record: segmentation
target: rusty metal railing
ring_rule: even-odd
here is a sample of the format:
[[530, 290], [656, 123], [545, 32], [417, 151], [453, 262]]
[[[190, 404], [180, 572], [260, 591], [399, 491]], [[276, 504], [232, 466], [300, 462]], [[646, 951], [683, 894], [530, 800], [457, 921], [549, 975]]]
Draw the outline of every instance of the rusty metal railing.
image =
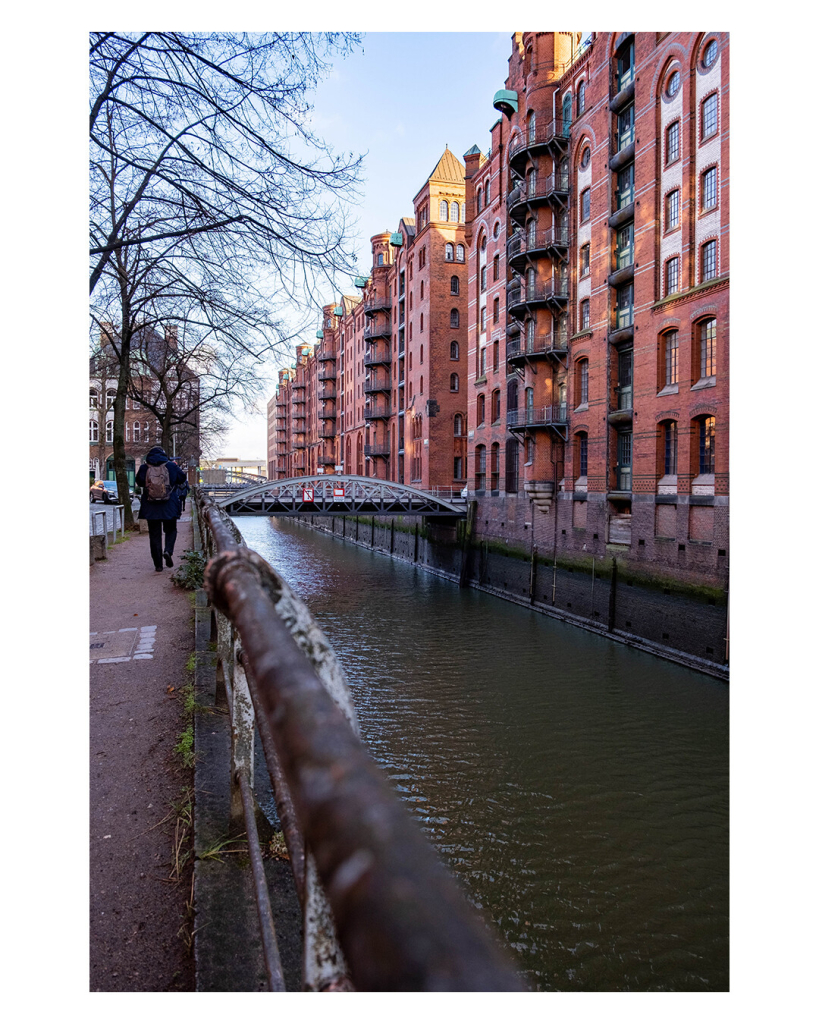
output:
[[[250, 827], [253, 725], [258, 728], [304, 916], [304, 987], [314, 990], [445, 991], [521, 991], [516, 973], [362, 745], [344, 673], [331, 648], [305, 606], [269, 564], [244, 545], [232, 521], [196, 487], [194, 494], [203, 543], [208, 555], [204, 586], [216, 613], [220, 650], [232, 639], [237, 648], [233, 678], [234, 786]], [[256, 889], [271, 988], [281, 988], [274, 929], [262, 891], [263, 877], [259, 866]], [[236, 746], [238, 720], [242, 739]]]

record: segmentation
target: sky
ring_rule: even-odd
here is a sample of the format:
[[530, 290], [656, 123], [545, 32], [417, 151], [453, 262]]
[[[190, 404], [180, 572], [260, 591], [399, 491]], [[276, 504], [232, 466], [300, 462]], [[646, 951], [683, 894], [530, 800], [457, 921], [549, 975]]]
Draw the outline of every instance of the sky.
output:
[[[413, 199], [436, 165], [446, 146], [463, 162], [463, 154], [476, 143], [484, 153], [489, 148], [491, 127], [499, 115], [492, 105], [493, 94], [505, 84], [514, 28], [506, 32], [456, 33], [367, 32], [361, 48], [344, 58], [335, 59], [333, 70], [314, 92], [310, 128], [336, 151], [365, 155], [360, 201], [349, 209], [350, 225], [355, 228], [359, 272], [367, 277], [371, 266], [370, 236], [384, 230], [395, 231], [402, 216], [413, 216]], [[255, 415], [242, 414], [241, 422], [234, 421], [219, 454], [245, 459], [266, 457], [266, 396]], [[360, 294], [349, 278], [337, 281], [340, 292]], [[303, 341], [315, 342], [315, 330], [309, 330]], [[279, 364], [288, 365], [293, 357], [286, 357]], [[315, 322], [318, 327], [321, 313], [317, 308]], [[337, 296], [328, 292], [326, 303]]]

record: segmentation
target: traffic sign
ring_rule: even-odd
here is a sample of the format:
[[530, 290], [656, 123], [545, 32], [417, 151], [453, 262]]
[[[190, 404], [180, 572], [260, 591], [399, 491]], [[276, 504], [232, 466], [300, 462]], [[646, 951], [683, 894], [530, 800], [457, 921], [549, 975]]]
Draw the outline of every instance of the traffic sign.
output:
[[343, 486], [334, 486], [333, 491], [333, 498], [345, 498], [345, 490]]
[[303, 502], [314, 502], [314, 489], [306, 487], [303, 490]]

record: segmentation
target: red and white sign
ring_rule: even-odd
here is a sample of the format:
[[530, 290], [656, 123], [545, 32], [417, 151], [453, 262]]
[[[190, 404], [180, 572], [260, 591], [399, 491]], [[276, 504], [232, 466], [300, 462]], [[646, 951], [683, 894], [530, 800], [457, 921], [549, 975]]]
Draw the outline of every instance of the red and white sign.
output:
[[303, 502], [314, 502], [314, 489], [305, 487], [303, 490]]
[[334, 486], [333, 491], [333, 498], [345, 498], [345, 490], [343, 486]]

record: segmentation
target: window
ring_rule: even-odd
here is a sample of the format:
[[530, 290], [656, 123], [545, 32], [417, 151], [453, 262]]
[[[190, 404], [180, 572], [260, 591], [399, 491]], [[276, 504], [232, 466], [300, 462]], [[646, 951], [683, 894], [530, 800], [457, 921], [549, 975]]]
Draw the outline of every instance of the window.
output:
[[580, 276], [583, 277], [590, 273], [590, 244], [584, 244], [580, 250]]
[[480, 269], [480, 288], [481, 292], [485, 292], [487, 285], [487, 267], [483, 265]]
[[459, 360], [459, 347], [458, 342], [453, 340], [450, 345], [450, 359], [455, 361]]
[[588, 384], [589, 364], [588, 359], [581, 359], [577, 365], [577, 386], [578, 406], [587, 405], [589, 399]]
[[486, 327], [486, 306], [482, 306], [480, 313], [480, 331], [485, 333]]
[[423, 333], [424, 329], [424, 315], [422, 312], [420, 315], [419, 333]]
[[479, 353], [479, 376], [484, 377], [486, 376], [486, 346], [481, 346]]
[[616, 266], [618, 270], [632, 265], [634, 261], [634, 223], [628, 223], [617, 230], [616, 243]]
[[532, 465], [534, 459], [534, 452], [535, 448], [534, 439], [530, 437], [527, 437], [525, 443], [526, 464]]
[[679, 144], [680, 140], [680, 122], [676, 120], [666, 128], [666, 166], [678, 161], [680, 154]]
[[707, 139], [715, 134], [718, 128], [718, 98], [716, 93], [713, 93], [702, 102], [701, 109], [701, 140]]
[[634, 41], [632, 37], [619, 51], [617, 57], [617, 71], [616, 90], [619, 91], [629, 84], [634, 78]]
[[508, 493], [516, 493], [518, 489], [518, 442], [513, 438], [509, 438], [506, 443], [506, 461], [505, 488]]
[[581, 156], [580, 169], [585, 170], [589, 166], [591, 155], [590, 147], [586, 146], [584, 149]]
[[707, 44], [703, 52], [702, 64], [704, 68], [710, 68], [716, 61], [718, 53], [718, 45], [716, 40], [712, 39]]
[[661, 336], [662, 361], [663, 371], [662, 384], [663, 388], [678, 384], [678, 333], [675, 329], [667, 332]]
[[618, 116], [617, 123], [618, 145], [618, 151], [622, 150], [633, 143], [635, 138], [634, 125], [634, 107], [633, 104], [625, 108]]
[[578, 467], [578, 477], [584, 477], [588, 475], [588, 436], [586, 432], [582, 432], [577, 435]]
[[126, 443], [130, 441], [130, 424], [127, 420], [125, 423], [125, 439]]
[[497, 373], [500, 367], [500, 362], [499, 358], [500, 346], [499, 341], [497, 338], [493, 343], [493, 370]]
[[583, 223], [590, 219], [590, 189], [586, 188], [581, 194], [580, 199], [580, 222]]
[[590, 301], [586, 299], [580, 303], [580, 331], [590, 330]]
[[715, 417], [707, 416], [698, 419], [699, 461], [699, 474], [714, 474], [715, 470]]
[[106, 392], [106, 408], [110, 410], [114, 407], [116, 396], [116, 390], [112, 389], [108, 389]]
[[479, 187], [476, 194], [476, 201], [477, 213], [480, 213], [482, 209], [482, 191]]
[[384, 258], [383, 254], [378, 254], [377, 261], [377, 265], [379, 266], [383, 266], [384, 262]]
[[450, 376], [450, 392], [459, 392], [459, 377], [457, 373], [452, 373]]
[[536, 116], [535, 112], [530, 112], [528, 116], [527, 127], [528, 125], [528, 143], [531, 144], [536, 141]]
[[443, 221], [447, 221], [449, 218], [449, 209], [448, 204], [446, 200], [441, 200], [439, 206], [439, 220]]
[[493, 280], [498, 282], [499, 278], [499, 255], [495, 254], [493, 261]]
[[[424, 296], [424, 281], [421, 281], [420, 286], [420, 299], [423, 300]], [[423, 251], [422, 254], [423, 256]]]
[[666, 196], [665, 205], [665, 228], [666, 232], [674, 229], [679, 226], [679, 201], [680, 193], [678, 189], [675, 189]]
[[465, 248], [463, 244], [458, 244], [456, 250], [456, 258], [458, 262], [464, 262], [465, 256]]
[[616, 197], [618, 210], [630, 205], [634, 199], [634, 164], [629, 164], [617, 173], [617, 193]]
[[455, 437], [459, 437], [463, 436], [463, 416], [460, 414], [456, 414], [454, 418], [454, 424], [453, 431]]
[[567, 133], [572, 121], [572, 98], [571, 93], [567, 93], [563, 98], [562, 105], [562, 116], [563, 124], [562, 126], [564, 135]]
[[424, 380], [423, 376], [420, 377], [419, 386], [419, 394], [423, 396], [424, 390]]
[[493, 228], [493, 237], [496, 241], [499, 236], [500, 232], [500, 222], [496, 221]]
[[460, 204], [456, 201], [452, 201], [451, 206], [450, 217], [449, 219], [457, 223], [460, 217]]
[[459, 278], [456, 276], [451, 276], [450, 289], [452, 295], [459, 295]]
[[149, 423], [144, 421], [143, 426], [143, 439], [144, 443], [149, 443]]
[[665, 295], [667, 296], [676, 293], [679, 289], [679, 257], [673, 257], [666, 262], [665, 267]]
[[459, 311], [456, 309], [452, 309], [450, 315], [450, 328], [459, 328]]
[[90, 391], [89, 408], [94, 409], [98, 409], [98, 394], [97, 390], [92, 388]]
[[670, 99], [676, 96], [679, 91], [681, 83], [681, 76], [679, 70], [675, 69], [670, 75], [667, 81], [665, 93], [668, 98]]
[[483, 491], [485, 488], [486, 464], [486, 449], [484, 445], [478, 445], [475, 450], [475, 486], [477, 491]]
[[485, 394], [479, 394], [477, 400], [477, 425], [482, 426], [485, 421]]
[[667, 421], [662, 425], [663, 437], [663, 472], [665, 476], [677, 474], [678, 434], [676, 421]]
[[447, 243], [445, 247], [445, 261], [454, 261], [454, 248], [452, 243]]
[[585, 82], [580, 82], [578, 86], [577, 101], [577, 112], [578, 116], [584, 112], [585, 108], [585, 95], [586, 87]]
[[715, 166], [706, 170], [702, 175], [701, 184], [702, 210], [709, 210], [716, 207], [717, 203], [717, 170]]
[[701, 256], [701, 282], [705, 282], [709, 280], [714, 279], [717, 275], [717, 244], [716, 240], [711, 240], [702, 245]]
[[492, 392], [491, 399], [491, 423], [496, 423], [500, 420], [501, 412], [501, 397], [500, 390], [498, 388]]
[[716, 318], [710, 318], [701, 322], [697, 326], [697, 338], [699, 354], [699, 378], [702, 380], [716, 375]]
[[490, 466], [490, 489], [494, 492], [499, 490], [500, 450], [499, 442], [494, 442], [491, 449]]
[[462, 456], [455, 456], [453, 464], [453, 478], [456, 480], [463, 480], [463, 460]]
[[491, 199], [491, 179], [486, 181], [485, 192], [485, 203], [488, 207]]
[[97, 420], [91, 419], [89, 422], [89, 438], [90, 442], [99, 442], [99, 426]]
[[133, 426], [133, 442], [140, 442], [140, 425], [139, 421], [134, 421]]
[[527, 195], [531, 197], [535, 195], [537, 191], [537, 172], [534, 168], [527, 173]]
[[500, 302], [499, 297], [495, 297], [493, 304], [493, 323], [498, 324], [500, 317]]
[[631, 326], [633, 322], [633, 281], [621, 286], [617, 290], [616, 317], [616, 329], [621, 329]]

